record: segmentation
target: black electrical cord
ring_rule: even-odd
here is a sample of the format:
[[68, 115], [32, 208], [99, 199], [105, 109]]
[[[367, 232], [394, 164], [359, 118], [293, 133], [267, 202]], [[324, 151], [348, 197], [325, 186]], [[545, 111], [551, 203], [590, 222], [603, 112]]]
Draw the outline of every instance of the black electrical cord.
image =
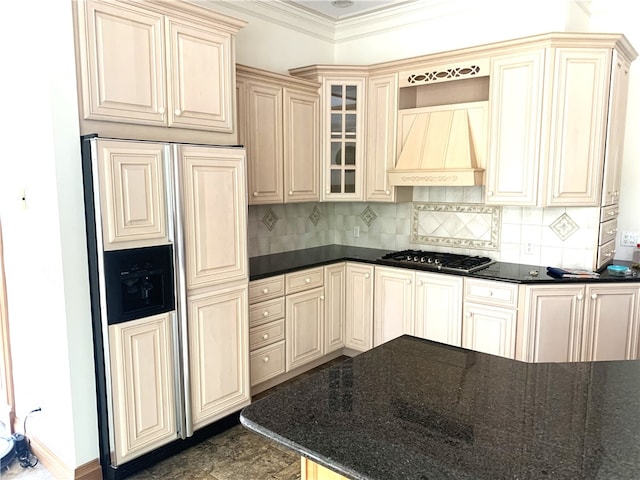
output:
[[30, 442], [26, 434], [27, 434], [26, 424], [29, 417], [33, 413], [41, 411], [41, 408], [36, 408], [28, 413], [25, 417], [23, 424], [23, 429], [24, 435], [22, 440], [24, 443], [23, 447], [16, 445], [16, 449], [18, 458], [20, 465], [24, 468], [33, 468], [38, 464], [38, 460], [36, 456], [31, 453]]

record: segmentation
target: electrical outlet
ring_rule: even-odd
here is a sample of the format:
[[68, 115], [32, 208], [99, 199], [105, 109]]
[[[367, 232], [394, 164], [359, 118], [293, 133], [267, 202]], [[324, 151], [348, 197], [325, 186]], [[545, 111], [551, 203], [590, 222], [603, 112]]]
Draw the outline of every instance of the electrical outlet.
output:
[[639, 234], [638, 232], [622, 232], [621, 237], [621, 246], [630, 246], [634, 247], [638, 244], [638, 240]]
[[360, 237], [360, 227], [358, 226], [354, 226], [353, 232], [353, 236], [357, 238]]
[[529, 241], [528, 241], [524, 243], [524, 254], [528, 254], [529, 255], [533, 254], [533, 243]]

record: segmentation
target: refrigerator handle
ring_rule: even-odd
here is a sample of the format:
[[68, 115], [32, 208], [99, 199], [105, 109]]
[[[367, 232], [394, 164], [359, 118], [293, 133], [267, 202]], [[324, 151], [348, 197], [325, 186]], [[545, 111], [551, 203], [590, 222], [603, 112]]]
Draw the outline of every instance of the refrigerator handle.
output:
[[173, 219], [174, 251], [176, 295], [176, 319], [175, 324], [176, 340], [174, 344], [177, 378], [177, 386], [176, 390], [179, 425], [179, 434], [182, 439], [192, 436], [193, 432], [190, 387], [189, 338], [188, 333], [186, 283], [186, 269], [183, 208], [182, 174], [179, 159], [179, 146], [175, 144], [170, 144], [171, 149], [169, 157], [172, 171], [169, 177], [172, 183], [169, 197], [172, 201]]

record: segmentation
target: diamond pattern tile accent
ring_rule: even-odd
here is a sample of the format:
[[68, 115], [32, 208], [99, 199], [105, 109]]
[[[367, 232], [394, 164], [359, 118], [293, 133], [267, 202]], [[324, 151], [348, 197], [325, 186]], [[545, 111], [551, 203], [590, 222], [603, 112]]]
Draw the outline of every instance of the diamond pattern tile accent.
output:
[[411, 242], [431, 245], [490, 250], [499, 250], [499, 244], [501, 221], [501, 208], [474, 204], [443, 203], [443, 204], [414, 202], [411, 231]]
[[377, 218], [377, 216], [373, 210], [368, 206], [360, 213], [360, 217], [365, 224], [368, 227], [372, 225]]
[[317, 226], [321, 216], [322, 216], [320, 211], [317, 206], [314, 205], [314, 206], [311, 213], [308, 218], [312, 222], [314, 226]]
[[267, 212], [262, 219], [262, 223], [266, 226], [269, 231], [272, 231], [276, 224], [279, 219], [279, 218], [271, 208], [269, 208]]
[[579, 229], [578, 225], [565, 213], [564, 213], [554, 221], [550, 226], [552, 230], [560, 239], [565, 240]]

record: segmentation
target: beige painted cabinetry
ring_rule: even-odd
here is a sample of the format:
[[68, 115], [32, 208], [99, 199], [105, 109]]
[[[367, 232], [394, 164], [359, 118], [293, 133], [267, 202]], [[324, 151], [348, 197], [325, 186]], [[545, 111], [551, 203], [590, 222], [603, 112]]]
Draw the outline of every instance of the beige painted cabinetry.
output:
[[517, 316], [519, 285], [502, 282], [464, 278], [464, 294], [462, 332], [462, 346], [468, 349], [515, 359]]
[[109, 140], [97, 139], [96, 144], [99, 174], [103, 239], [104, 250], [149, 246], [168, 242], [165, 192], [164, 160], [166, 156], [166, 145], [158, 143]]
[[518, 336], [516, 350], [516, 359], [531, 362], [553, 362], [638, 359], [638, 315], [640, 286], [632, 284], [612, 284], [569, 284], [548, 286], [534, 286], [528, 285], [524, 287], [523, 305], [524, 309], [518, 321]]
[[178, 301], [185, 304], [191, 377], [191, 413], [194, 430], [241, 408], [250, 402], [249, 382], [248, 309], [248, 274], [246, 242], [246, 195], [245, 152], [240, 149], [186, 145], [174, 146], [180, 171], [178, 210], [184, 224], [186, 295]]
[[116, 463], [120, 464], [167, 443], [177, 438], [176, 405], [174, 378], [172, 331], [172, 315], [168, 313], [109, 326], [109, 345], [111, 357], [111, 380], [113, 407]]
[[[234, 131], [234, 93], [233, 87], [235, 56], [234, 47], [235, 35], [246, 23], [185, 2], [84, 0], [75, 2], [76, 32], [81, 118], [87, 120], [190, 129], [229, 133]], [[96, 124], [87, 124], [87, 130], [93, 130]]]
[[414, 335], [413, 321], [414, 315], [414, 292], [415, 274], [414, 270], [389, 267], [381, 267], [375, 266], [374, 293], [374, 347], [405, 334]]
[[462, 303], [463, 277], [436, 273], [416, 272], [415, 285], [415, 301], [414, 332], [415, 336], [456, 346], [461, 346], [462, 340]]
[[320, 138], [319, 83], [241, 65], [237, 65], [237, 76], [239, 131], [240, 142], [246, 145], [248, 158], [248, 187], [250, 204], [269, 204], [316, 201], [320, 200], [320, 162]]
[[345, 347], [356, 351], [363, 352], [373, 347], [374, 303], [374, 266], [366, 264], [347, 262], [346, 266], [345, 295], [346, 299], [345, 312]]
[[325, 311], [324, 342], [323, 354], [327, 354], [337, 350], [342, 349], [345, 345], [345, 317], [346, 295], [346, 271], [345, 263], [339, 263], [334, 265], [324, 266]]

